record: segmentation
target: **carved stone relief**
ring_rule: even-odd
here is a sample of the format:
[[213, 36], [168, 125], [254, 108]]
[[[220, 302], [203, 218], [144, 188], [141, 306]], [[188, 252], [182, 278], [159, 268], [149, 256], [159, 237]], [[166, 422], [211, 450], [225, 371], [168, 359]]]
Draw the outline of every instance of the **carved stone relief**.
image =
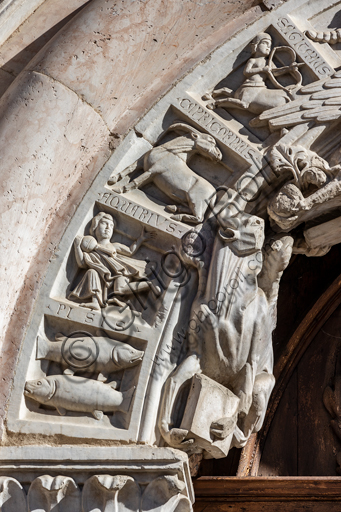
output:
[[49, 512], [53, 510], [57, 510], [63, 512], [80, 509], [80, 491], [76, 483], [72, 478], [61, 476], [52, 477], [48, 475], [43, 475], [43, 476], [36, 478], [32, 483], [29, 489], [27, 499], [29, 512], [33, 512], [42, 510], [45, 512]]
[[[320, 234], [339, 208], [339, 165], [333, 165], [334, 147], [319, 153], [309, 148], [327, 136], [329, 124], [339, 119], [338, 102], [339, 77], [317, 53], [313, 62], [294, 45], [288, 44], [290, 30], [299, 31], [290, 18], [282, 18], [251, 39], [241, 82], [235, 93], [223, 86], [205, 94], [201, 105], [188, 93], [170, 105], [170, 124], [158, 134], [150, 148], [125, 167], [120, 163], [113, 167], [104, 189], [85, 216], [59, 270], [34, 342], [33, 354], [24, 388], [27, 416], [35, 420], [62, 417], [70, 420], [65, 432], [72, 433], [72, 424], [86, 415], [89, 428], [94, 428], [91, 418], [100, 423], [105, 438], [114, 427], [119, 439], [137, 438], [136, 419], [142, 417], [142, 399], [147, 389], [154, 389], [162, 408], [150, 404], [155, 427], [149, 426], [149, 440], [162, 439], [171, 446], [215, 457], [226, 456], [231, 446], [243, 447], [251, 434], [261, 428], [270, 394], [273, 387], [271, 333], [276, 323], [275, 312], [280, 278], [294, 251], [316, 256], [326, 253], [334, 242]], [[220, 106], [235, 115], [238, 122], [254, 128], [263, 145], [256, 144], [248, 137], [237, 135], [236, 124], [221, 114]], [[216, 415], [209, 423], [195, 420], [208, 408], [208, 419], [212, 409], [205, 396], [216, 395]], [[179, 409], [179, 400], [186, 405], [182, 416], [172, 417]], [[141, 387], [141, 371], [153, 377]], [[270, 218], [270, 229], [265, 227], [264, 205]], [[183, 335], [174, 346], [174, 334], [179, 328]], [[184, 385], [191, 386], [190, 394], [178, 394]], [[249, 123], [239, 116], [238, 111], [248, 111]], [[155, 366], [164, 367], [161, 378]], [[308, 67], [315, 75], [315, 81], [306, 71]], [[218, 109], [216, 115], [206, 108]]]
[[[241, 448], [262, 426], [274, 384], [272, 334], [276, 324], [276, 308], [281, 277], [294, 252], [319, 257], [341, 240], [338, 224], [341, 194], [339, 137], [341, 73], [335, 70], [326, 52], [319, 52], [286, 10], [295, 3], [290, 1], [262, 18], [262, 28], [249, 27], [242, 39], [227, 44], [171, 91], [142, 119], [108, 161], [71, 222], [53, 262], [25, 340], [9, 408], [7, 426], [10, 436], [35, 434], [48, 440], [58, 435], [84, 442], [131, 445], [146, 444], [156, 454], [166, 446], [209, 458], [224, 458], [232, 447]], [[38, 476], [31, 485], [27, 498], [30, 510], [76, 510], [82, 500], [83, 510], [190, 510], [192, 500], [185, 488], [186, 479], [170, 472], [141, 483], [128, 471], [91, 475], [81, 492], [71, 477]], [[239, 54], [228, 51], [235, 44]]]
[[[193, 491], [189, 475], [189, 469], [184, 454], [171, 449], [159, 449], [158, 455], [149, 452], [147, 447], [138, 447], [98, 448], [96, 454], [89, 448], [84, 448], [81, 459], [76, 447], [67, 447], [68, 454], [63, 448], [51, 448], [47, 450], [41, 447], [29, 447], [25, 449], [2, 449], [1, 475], [6, 472], [20, 454], [22, 466], [16, 466], [15, 477], [0, 476], [0, 510], [6, 512], [92, 512], [124, 512], [128, 510], [142, 512], [152, 511], [157, 512], [188, 512], [192, 511]], [[62, 456], [62, 449], [65, 461], [60, 463], [57, 475], [51, 459]], [[32, 461], [32, 456], [40, 459]], [[129, 461], [129, 457], [133, 460], [133, 464]], [[123, 460], [124, 455], [128, 460]]]
[[213, 161], [221, 161], [222, 155], [213, 136], [201, 132], [186, 124], [178, 122], [172, 125], [162, 134], [162, 138], [169, 132], [184, 134], [153, 149], [145, 155], [142, 167], [144, 171], [142, 175], [129, 183], [124, 185], [121, 184], [125, 177], [130, 175], [134, 171], [139, 168], [137, 161], [118, 175], [114, 174], [108, 181], [109, 186], [117, 183], [112, 190], [122, 193], [152, 182], [171, 199], [175, 201], [176, 205], [167, 205], [166, 211], [177, 213], [170, 216], [175, 220], [197, 224], [202, 223], [208, 206], [207, 197], [214, 196], [215, 190], [209, 181], [196, 174], [188, 167], [187, 163], [195, 154], [199, 154]]
[[22, 511], [26, 510], [26, 497], [22, 487], [20, 483], [16, 480], [14, 478], [2, 476], [0, 479], [0, 508], [1, 512], [15, 512]]
[[132, 510], [142, 512], [148, 511], [159, 512], [188, 512], [192, 510], [191, 503], [187, 497], [182, 494], [185, 486], [176, 476], [162, 476], [155, 478], [143, 491], [132, 477], [121, 475], [94, 475], [85, 482], [82, 493], [73, 479], [61, 476], [54, 477], [45, 474], [33, 481], [26, 496], [19, 482], [11, 477], [2, 477], [3, 487], [0, 509], [3, 512], [23, 512], [27, 510], [31, 512], [92, 512], [96, 511], [107, 512], [123, 512], [127, 510]]

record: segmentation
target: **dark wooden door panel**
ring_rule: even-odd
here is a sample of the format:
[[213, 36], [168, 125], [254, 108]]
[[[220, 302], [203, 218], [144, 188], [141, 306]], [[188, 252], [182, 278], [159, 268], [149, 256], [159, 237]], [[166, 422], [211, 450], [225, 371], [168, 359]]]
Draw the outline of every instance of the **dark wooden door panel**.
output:
[[194, 485], [196, 497], [195, 512], [243, 512], [341, 512], [341, 477], [308, 477], [304, 478], [296, 477], [270, 477], [266, 478], [256, 477], [239, 478], [235, 477], [202, 477], [195, 481]]

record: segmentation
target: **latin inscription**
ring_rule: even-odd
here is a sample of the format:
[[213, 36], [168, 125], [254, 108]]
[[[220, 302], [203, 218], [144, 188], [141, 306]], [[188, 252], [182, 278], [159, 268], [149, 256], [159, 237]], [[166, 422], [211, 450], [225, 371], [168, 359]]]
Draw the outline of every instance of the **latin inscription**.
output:
[[119, 212], [121, 212], [133, 218], [150, 226], [172, 235], [180, 239], [190, 228], [177, 223], [166, 218], [120, 195], [113, 192], [106, 192], [100, 194], [99, 202], [108, 206]]
[[258, 167], [261, 167], [262, 155], [258, 151], [243, 140], [233, 131], [229, 128], [221, 123], [212, 113], [192, 99], [186, 98], [178, 98], [180, 110], [186, 114], [191, 119], [197, 123], [210, 133], [215, 139], [219, 140], [245, 160], [251, 164], [258, 162]]
[[289, 44], [301, 58], [312, 70], [316, 75], [319, 78], [328, 76], [334, 73], [334, 71], [315, 49], [311, 43], [292, 21], [286, 17], [281, 17], [276, 24], [276, 28]]
[[130, 304], [128, 304], [119, 309], [112, 306], [103, 309], [99, 312], [92, 311], [82, 307], [74, 307], [62, 302], [52, 299], [46, 307], [47, 311], [47, 315], [54, 316], [61, 319], [66, 319], [85, 325], [89, 325], [109, 330], [127, 335], [131, 335], [134, 333], [140, 333], [139, 338], [144, 339], [148, 339], [148, 331], [141, 326], [137, 326], [138, 321], [135, 313]]

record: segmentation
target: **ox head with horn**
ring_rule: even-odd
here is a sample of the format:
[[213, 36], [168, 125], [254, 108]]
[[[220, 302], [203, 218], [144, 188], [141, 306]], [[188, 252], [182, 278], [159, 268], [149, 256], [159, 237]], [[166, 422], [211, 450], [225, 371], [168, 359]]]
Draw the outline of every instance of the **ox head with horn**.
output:
[[191, 126], [181, 122], [175, 122], [164, 131], [161, 136], [159, 140], [165, 136], [168, 132], [174, 131], [180, 135], [189, 134], [194, 143], [193, 149], [194, 149], [202, 155], [215, 161], [221, 161], [222, 157], [222, 154], [217, 145], [216, 141], [213, 136], [201, 132], [195, 128]]

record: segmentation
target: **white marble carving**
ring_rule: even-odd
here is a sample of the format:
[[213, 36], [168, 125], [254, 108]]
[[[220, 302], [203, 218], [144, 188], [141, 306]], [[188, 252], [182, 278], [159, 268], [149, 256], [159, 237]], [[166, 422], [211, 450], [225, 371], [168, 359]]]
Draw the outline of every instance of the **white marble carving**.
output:
[[126, 413], [129, 411], [135, 388], [122, 392], [116, 391], [116, 382], [106, 384], [101, 382], [86, 378], [67, 375], [55, 375], [32, 381], [27, 381], [25, 387], [25, 395], [30, 398], [40, 403], [55, 407], [60, 415], [65, 415], [67, 411], [75, 411], [91, 413], [95, 419], [100, 420], [103, 418], [103, 412], [107, 412], [120, 411]]
[[[0, 510], [6, 512], [82, 512], [162, 512], [192, 512], [193, 490], [186, 456], [181, 452], [164, 448], [156, 448], [151, 452], [148, 447], [139, 446], [131, 447], [79, 447], [75, 446], [53, 447], [32, 446], [23, 448], [1, 448], [0, 453], [2, 474], [6, 473], [6, 466], [16, 460], [16, 478], [0, 476]], [[46, 473], [54, 470], [54, 460], [62, 460], [63, 455], [64, 461], [59, 463], [59, 470], [63, 471], [64, 475], [52, 476]], [[24, 482], [28, 489], [27, 498], [20, 482]], [[17, 463], [19, 451], [21, 462]]]
[[83, 512], [92, 512], [96, 510], [103, 512], [115, 512], [138, 511], [140, 506], [141, 490], [139, 486], [132, 477], [120, 475], [115, 476], [105, 475], [95, 475], [85, 482], [82, 497]]
[[139, 238], [129, 247], [111, 241], [115, 224], [112, 216], [101, 211], [92, 221], [89, 235], [75, 238], [74, 245], [76, 260], [80, 269], [87, 269], [81, 280], [69, 295], [70, 299], [85, 300], [90, 300], [90, 302], [82, 302], [81, 306], [97, 310], [111, 303], [123, 305], [122, 299], [133, 294], [152, 290], [157, 298], [161, 289], [146, 278], [146, 263], [132, 258], [142, 244], [156, 235], [154, 231], [146, 232], [143, 227]]
[[[259, 114], [267, 110], [277, 107], [281, 107], [293, 99], [293, 92], [301, 86], [302, 78], [299, 68], [303, 63], [296, 63], [296, 53], [292, 48], [283, 46], [279, 47], [274, 47], [271, 51], [272, 41], [271, 36], [266, 33], [261, 33], [256, 36], [252, 42], [252, 56], [248, 61], [244, 69], [245, 80], [242, 84], [234, 93], [229, 88], [223, 88], [215, 90], [210, 94], [204, 96], [204, 99], [220, 98], [209, 102], [207, 106], [212, 109], [217, 107], [245, 109], [255, 114]], [[283, 51], [290, 53], [291, 63], [286, 66], [276, 67], [274, 60], [275, 54]], [[278, 81], [278, 77], [287, 74], [292, 75], [295, 81], [293, 85], [283, 85]], [[266, 80], [270, 81], [274, 88], [267, 88]]]
[[129, 511], [148, 512], [191, 512], [192, 508], [191, 503], [184, 493], [186, 487], [184, 482], [180, 480], [177, 475], [165, 475], [158, 477], [153, 480], [144, 488], [137, 483], [132, 477], [121, 475], [95, 475], [85, 482], [82, 499], [83, 512], [92, 512], [96, 511], [105, 512], [124, 512]]
[[[193, 439], [196, 444], [207, 451], [210, 456], [217, 458], [226, 456], [229, 450], [237, 421], [240, 399], [230, 390], [202, 374], [195, 374], [192, 380], [190, 390], [181, 424], [180, 429], [187, 432], [188, 438]], [[214, 412], [214, 418], [212, 422], [213, 410]]]
[[[305, 131], [310, 131], [310, 138], [306, 138], [306, 146], [308, 150], [311, 145], [326, 128], [328, 124], [340, 118], [341, 113], [338, 107], [340, 104], [340, 79], [341, 73], [338, 71], [327, 77], [299, 88], [296, 96], [292, 101], [285, 105], [265, 111], [252, 121], [254, 126], [259, 126], [268, 124], [271, 130], [287, 129], [291, 130], [299, 125], [310, 122], [310, 125], [301, 128], [301, 132], [296, 128], [297, 135], [302, 135]], [[320, 129], [311, 130], [313, 124], [317, 125]]]
[[16, 480], [14, 478], [1, 476], [0, 479], [0, 512], [22, 512], [26, 511], [26, 496], [24, 491], [20, 483]]
[[271, 160], [274, 171], [278, 173], [285, 173], [290, 172], [294, 180], [289, 180], [271, 200], [268, 205], [268, 212], [272, 220], [284, 231], [289, 231], [301, 223], [315, 218], [336, 208], [340, 201], [341, 184], [340, 186], [341, 166], [337, 165], [331, 168], [326, 161], [313, 152], [301, 146], [290, 146], [279, 144], [271, 151]]
[[[293, 240], [289, 236], [284, 244], [280, 242], [272, 247], [270, 253], [265, 252], [264, 264], [261, 252], [264, 240], [264, 225], [261, 219], [238, 211], [233, 214], [230, 202], [222, 209], [223, 201], [235, 195], [229, 191], [217, 203], [218, 231], [214, 242], [211, 263], [204, 296], [193, 302], [188, 332], [189, 348], [187, 357], [169, 378], [165, 388], [159, 425], [163, 437], [170, 445], [184, 448], [190, 451], [204, 451], [207, 456], [225, 457], [230, 446], [244, 446], [252, 432], [258, 431], [262, 425], [268, 400], [274, 384], [272, 372], [273, 359], [271, 333], [275, 326], [273, 311], [276, 304], [279, 280], [290, 259]], [[212, 380], [206, 393], [213, 393], [215, 380], [221, 387], [213, 406], [209, 402], [199, 398], [199, 392], [191, 405], [191, 393], [188, 406], [181, 425], [190, 425], [188, 414], [197, 405], [199, 409], [193, 413], [200, 416], [200, 404], [209, 409], [202, 414], [208, 418], [210, 433], [196, 435], [191, 438], [189, 429], [174, 426], [173, 415], [179, 391], [185, 382], [201, 372]], [[267, 272], [263, 291], [257, 278], [264, 266]], [[216, 446], [216, 440], [228, 438], [229, 442]], [[222, 387], [226, 388], [224, 399]], [[235, 205], [239, 201], [235, 196]], [[222, 417], [220, 411], [226, 411]]]
[[176, 475], [172, 476], [161, 476], [153, 480], [146, 488], [143, 494], [141, 504], [141, 512], [145, 512], [149, 511], [156, 512], [191, 512], [192, 508], [189, 500], [183, 493], [185, 489], [185, 483], [179, 479]]
[[[215, 189], [208, 181], [197, 175], [189, 168], [188, 163], [193, 156], [198, 153], [213, 161], [221, 161], [222, 155], [213, 137], [197, 130], [192, 126], [179, 122], [170, 126], [168, 130], [161, 135], [162, 139], [168, 132], [174, 132], [180, 134], [180, 136], [153, 149], [146, 154], [142, 163], [137, 162], [118, 174], [114, 173], [109, 180], [109, 185], [114, 185], [114, 191], [125, 192], [152, 182], [158, 187], [171, 199], [177, 204], [168, 205], [167, 210], [173, 213], [172, 219], [197, 224], [203, 221], [210, 197], [215, 194]], [[139, 167], [144, 169], [143, 175], [124, 185], [120, 185], [120, 180], [129, 175]]]
[[56, 341], [52, 342], [39, 336], [37, 338], [37, 344], [36, 359], [41, 360], [45, 359], [59, 363], [62, 366], [64, 375], [72, 375], [76, 373], [93, 373], [97, 375], [97, 380], [106, 381], [110, 373], [133, 367], [141, 362], [143, 358], [144, 352], [136, 349], [129, 344], [101, 336], [93, 337], [85, 332], [76, 332], [69, 336], [58, 333], [56, 337]]
[[145, 485], [141, 485], [132, 477], [128, 475], [117, 475], [101, 474], [92, 476], [86, 480], [82, 492], [71, 477], [43, 475], [38, 477], [30, 484], [27, 497], [21, 485], [16, 479], [9, 477], [0, 477], [0, 512], [6, 512], [66, 512], [165, 512], [192, 512], [192, 505], [186, 494], [186, 483], [176, 475], [163, 475], [155, 478]]
[[[68, 500], [80, 498], [74, 482], [84, 488], [82, 497], [84, 511], [132, 510], [166, 512], [190, 511], [192, 499], [185, 453], [173, 450], [219, 458], [227, 455], [231, 447], [241, 448], [262, 426], [274, 384], [272, 340], [280, 282], [292, 253], [322, 257], [341, 237], [338, 224], [341, 194], [340, 137], [341, 76], [335, 47], [316, 45], [307, 36], [312, 27], [303, 12], [304, 0], [287, 0], [212, 53], [157, 102], [115, 150], [99, 174], [67, 228], [45, 279], [20, 355], [6, 421], [9, 438], [24, 444], [32, 434], [44, 443], [64, 443], [65, 439], [99, 450], [100, 443], [123, 450], [114, 454], [115, 468], [94, 458], [79, 482], [70, 470], [54, 481], [39, 468], [30, 481], [29, 499], [31, 510], [69, 510]], [[308, 3], [312, 18], [320, 12], [317, 0]], [[61, 475], [51, 465], [46, 474]]]
[[81, 501], [80, 500], [81, 493], [77, 485], [72, 478], [62, 476], [52, 477], [48, 475], [44, 475], [34, 480], [31, 485], [28, 494], [28, 508], [29, 512], [68, 512], [80, 510]]
[[311, 39], [316, 42], [322, 43], [335, 44], [341, 42], [341, 29], [335, 29], [333, 30], [322, 31], [308, 30], [306, 31], [306, 35]]

